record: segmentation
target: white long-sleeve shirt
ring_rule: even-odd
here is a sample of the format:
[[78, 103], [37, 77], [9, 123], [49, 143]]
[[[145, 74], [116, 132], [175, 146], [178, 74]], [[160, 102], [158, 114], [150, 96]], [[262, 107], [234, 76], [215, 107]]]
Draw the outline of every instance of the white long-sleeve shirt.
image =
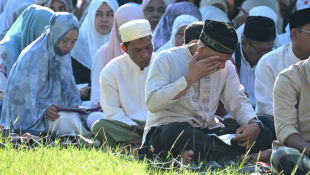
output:
[[264, 55], [260, 60], [257, 65], [255, 75], [256, 75], [255, 82], [255, 88], [256, 106], [255, 111], [257, 115], [261, 115], [266, 114], [272, 116], [274, 115], [273, 108], [273, 90], [275, 81], [279, 73], [283, 70], [296, 63], [300, 61], [293, 52], [291, 43], [289, 43]]
[[[254, 91], [255, 77], [255, 70], [256, 66], [255, 64], [252, 68], [251, 66], [245, 58], [243, 53], [242, 46], [240, 43], [241, 60], [239, 76], [241, 84], [244, 86], [244, 90], [248, 95], [248, 97], [253, 107], [257, 106], [256, 105], [255, 95]], [[235, 52], [233, 55], [233, 58], [236, 64], [235, 56]]]
[[107, 119], [113, 119], [125, 123], [129, 125], [138, 125], [137, 123], [132, 120], [146, 121], [148, 112], [145, 102], [145, 85], [148, 73], [150, 66], [143, 69], [145, 70], [140, 70], [140, 67], [132, 61], [128, 54], [124, 54], [110, 61], [102, 71], [100, 77], [100, 103], [104, 113]]
[[244, 89], [240, 82], [234, 67], [231, 61], [226, 61], [225, 68], [195, 82], [185, 94], [181, 98], [174, 100], [172, 99], [187, 87], [187, 82], [184, 76], [188, 73], [188, 63], [193, 58], [187, 46], [177, 47], [161, 52], [154, 61], [150, 69], [146, 85], [146, 103], [147, 107], [150, 112], [147, 119], [143, 140], [144, 140], [150, 128], [175, 122], [187, 122], [196, 127], [207, 128], [212, 129], [220, 126], [214, 114], [218, 106], [219, 100], [221, 100], [226, 108], [237, 121], [241, 125], [247, 125], [250, 120], [256, 117], [253, 109], [248, 99], [244, 93]]

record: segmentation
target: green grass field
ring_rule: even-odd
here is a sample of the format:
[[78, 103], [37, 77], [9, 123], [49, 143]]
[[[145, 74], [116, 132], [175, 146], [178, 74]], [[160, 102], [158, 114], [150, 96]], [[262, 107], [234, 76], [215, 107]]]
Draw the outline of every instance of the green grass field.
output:
[[[150, 170], [148, 167], [147, 161], [141, 161], [128, 157], [122, 157], [118, 155], [113, 155], [111, 151], [106, 151], [95, 149], [79, 149], [71, 147], [65, 149], [58, 147], [54, 147], [48, 148], [43, 146], [32, 149], [13, 149], [11, 145], [0, 149], [0, 174], [6, 175], [9, 174], [90, 174], [139, 174], [199, 174], [196, 172], [192, 172], [185, 169], [181, 170], [171, 170], [167, 171], [157, 170]], [[226, 169], [218, 171], [216, 174], [237, 174], [236, 170], [242, 167], [226, 167]]]

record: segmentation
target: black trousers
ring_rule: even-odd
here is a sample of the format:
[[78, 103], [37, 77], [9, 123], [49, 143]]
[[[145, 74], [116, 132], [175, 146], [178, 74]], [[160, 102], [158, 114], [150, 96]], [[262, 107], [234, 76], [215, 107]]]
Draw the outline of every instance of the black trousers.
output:
[[[240, 147], [235, 143], [233, 141], [232, 146], [227, 145], [218, 139], [217, 138], [208, 136], [208, 134], [214, 133], [218, 135], [218, 136], [226, 134], [235, 134], [236, 130], [240, 127], [239, 125], [233, 128], [218, 128], [213, 130], [196, 128], [188, 123], [184, 122], [177, 122], [157, 127], [153, 127], [147, 135], [145, 146], [145, 151], [149, 156], [154, 155], [158, 155], [162, 152], [167, 152], [171, 151], [173, 157], [176, 157], [186, 150], [193, 150], [194, 154], [193, 160], [219, 161], [234, 160], [238, 160], [239, 157], [248, 151], [244, 148]], [[263, 131], [261, 131], [255, 143], [251, 149], [249, 153], [257, 153], [262, 150], [270, 149], [273, 141], [271, 132], [269, 128], [265, 127]], [[150, 149], [152, 145], [152, 149]]]

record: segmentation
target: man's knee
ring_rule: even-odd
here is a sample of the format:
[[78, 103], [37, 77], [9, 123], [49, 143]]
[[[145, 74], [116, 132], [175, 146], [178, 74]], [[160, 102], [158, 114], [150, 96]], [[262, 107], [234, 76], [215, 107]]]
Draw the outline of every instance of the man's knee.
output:
[[282, 146], [277, 148], [273, 151], [271, 157], [272, 171], [276, 173], [278, 173], [282, 172], [285, 174], [291, 174], [297, 164], [298, 166], [296, 173], [296, 174], [300, 174], [307, 173], [310, 169], [310, 159], [304, 155], [301, 154], [297, 149], [289, 147]]
[[98, 121], [102, 119], [106, 119], [105, 115], [103, 114], [105, 113], [99, 112], [95, 112], [91, 114], [90, 114], [87, 119], [87, 123], [88, 127], [92, 130], [93, 125]]

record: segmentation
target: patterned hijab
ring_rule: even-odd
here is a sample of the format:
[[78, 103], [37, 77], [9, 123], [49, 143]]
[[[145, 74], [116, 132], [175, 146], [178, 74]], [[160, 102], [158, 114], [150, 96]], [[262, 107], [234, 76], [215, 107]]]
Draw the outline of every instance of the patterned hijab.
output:
[[45, 27], [49, 25], [49, 21], [54, 12], [48, 8], [36, 5], [32, 5], [26, 9], [20, 16], [8, 32], [0, 43], [4, 45], [6, 52], [6, 61], [7, 73], [9, 73], [13, 65], [16, 61], [21, 51], [25, 48], [40, 36], [44, 31]]
[[6, 128], [11, 128], [13, 132], [16, 131], [28, 132], [32, 134], [37, 134], [45, 130], [46, 116], [46, 109], [51, 105], [56, 104], [62, 107], [70, 107], [81, 103], [79, 92], [75, 83], [72, 71], [70, 54], [62, 54], [59, 47], [59, 44], [62, 39], [70, 30], [74, 29], [78, 30], [79, 24], [76, 18], [71, 14], [64, 12], [54, 14], [50, 21], [50, 26], [43, 35], [23, 50], [11, 71], [8, 79], [8, 83], [3, 103], [3, 111], [1, 117], [1, 125]]
[[158, 24], [153, 33], [154, 37], [153, 39], [154, 45], [154, 52], [170, 40], [173, 24], [174, 20], [179, 16], [183, 14], [187, 14], [195, 17], [200, 20], [202, 19], [201, 13], [200, 12], [198, 8], [194, 4], [187, 2], [181, 2], [177, 3], [171, 4], [166, 8], [165, 14], [162, 17]]

